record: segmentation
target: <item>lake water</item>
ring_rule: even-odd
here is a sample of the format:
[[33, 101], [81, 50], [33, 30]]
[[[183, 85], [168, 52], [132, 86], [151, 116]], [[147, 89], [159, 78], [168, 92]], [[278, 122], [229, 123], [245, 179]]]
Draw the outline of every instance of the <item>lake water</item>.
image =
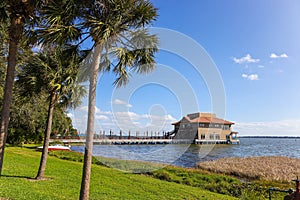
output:
[[[240, 138], [240, 145], [184, 145], [180, 144], [156, 145], [94, 145], [93, 151], [93, 155], [127, 160], [136, 160], [170, 164], [185, 167], [195, 167], [197, 162], [201, 162], [209, 160], [213, 160], [226, 157], [238, 157], [261, 156], [284, 156], [300, 158], [300, 138], [247, 138]], [[75, 151], [84, 152], [84, 146], [74, 146], [70, 148]]]

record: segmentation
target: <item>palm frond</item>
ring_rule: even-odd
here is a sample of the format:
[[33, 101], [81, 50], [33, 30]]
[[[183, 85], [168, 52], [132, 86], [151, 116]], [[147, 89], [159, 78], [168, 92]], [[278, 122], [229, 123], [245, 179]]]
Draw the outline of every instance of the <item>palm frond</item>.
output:
[[77, 25], [76, 20], [79, 16], [79, 12], [76, 1], [72, 0], [68, 1], [63, 1], [53, 0], [47, 4], [42, 11], [43, 20], [40, 28], [38, 28], [37, 32], [39, 36], [39, 43], [54, 43], [62, 45], [73, 42], [74, 41], [78, 41], [81, 37], [82, 33], [82, 29]]
[[[156, 35], [152, 35], [143, 27], [151, 23], [157, 16], [157, 9], [147, 0], [92, 0], [80, 1], [72, 0], [68, 1], [52, 0], [42, 11], [44, 17], [42, 21], [42, 25], [37, 32], [39, 36], [39, 41], [43, 43], [62, 44], [77, 44], [77, 47], [83, 43], [81, 37], [85, 34], [85, 38], [91, 38], [95, 45], [102, 45], [101, 59], [99, 68], [101, 72], [113, 71], [117, 78], [114, 84], [117, 86], [125, 85], [128, 81], [130, 76], [130, 72], [139, 73], [147, 73], [152, 71], [155, 67], [155, 63], [154, 56], [157, 51], [158, 39]], [[94, 52], [90, 51], [90, 55], [82, 60], [81, 66], [79, 72], [79, 81], [87, 81], [91, 73], [90, 68], [93, 62], [91, 59]]]
[[[77, 78], [79, 67], [79, 62], [81, 58], [79, 51], [76, 54], [76, 47], [70, 46], [68, 48], [64, 47], [53, 46], [43, 50], [36, 54], [23, 66], [19, 76], [19, 80], [17, 82], [18, 85], [30, 94], [36, 94], [45, 91], [49, 94], [55, 92], [58, 98], [58, 103], [63, 104], [72, 104], [73, 108], [75, 105], [73, 97], [80, 98], [86, 93], [82, 88], [80, 94], [77, 90], [79, 90], [76, 86], [81, 87], [77, 82]], [[76, 105], [81, 102], [78, 99]], [[77, 91], [76, 94], [73, 94], [74, 91]]]
[[117, 77], [113, 84], [117, 87], [125, 86], [128, 83], [130, 75], [126, 69], [125, 67], [119, 67], [119, 69], [115, 70], [115, 72], [117, 76]]

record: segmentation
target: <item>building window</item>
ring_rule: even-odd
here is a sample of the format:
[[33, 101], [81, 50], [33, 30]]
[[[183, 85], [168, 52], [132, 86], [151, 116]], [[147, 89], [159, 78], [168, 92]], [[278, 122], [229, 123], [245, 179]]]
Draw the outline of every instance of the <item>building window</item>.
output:
[[200, 123], [199, 126], [200, 127], [204, 128], [205, 126], [205, 124], [204, 123]]
[[214, 140], [214, 134], [211, 133], [210, 136], [210, 140]]
[[182, 124], [182, 128], [185, 128], [185, 124]]
[[205, 134], [201, 134], [201, 140], [204, 140], [205, 138]]
[[215, 140], [220, 140], [220, 134], [216, 134], [215, 138], [217, 139]]
[[209, 126], [209, 128], [214, 128], [213, 124], [210, 123]]
[[230, 130], [230, 126], [228, 125], [224, 125], [223, 128], [223, 130]]

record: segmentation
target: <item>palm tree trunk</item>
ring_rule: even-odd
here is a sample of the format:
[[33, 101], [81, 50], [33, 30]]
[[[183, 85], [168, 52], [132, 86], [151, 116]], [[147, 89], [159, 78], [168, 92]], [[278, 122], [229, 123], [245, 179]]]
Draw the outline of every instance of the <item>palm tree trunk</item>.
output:
[[4, 157], [4, 153], [7, 135], [8, 133], [8, 129], [10, 114], [10, 109], [12, 98], [12, 93], [14, 81], [14, 73], [17, 60], [17, 57], [18, 45], [21, 34], [22, 28], [23, 25], [20, 17], [16, 17], [12, 19], [11, 18], [11, 22], [9, 36], [9, 47], [8, 64], [6, 76], [5, 87], [4, 92], [3, 105], [1, 113], [0, 132], [0, 176], [1, 176]]
[[48, 154], [48, 149], [50, 137], [52, 126], [52, 121], [54, 108], [56, 100], [56, 92], [52, 92], [50, 97], [50, 101], [48, 111], [47, 121], [46, 128], [44, 136], [44, 141], [42, 153], [39, 168], [38, 173], [36, 177], [36, 179], [40, 180], [44, 178], [44, 175], [46, 167], [47, 160]]
[[94, 126], [95, 111], [96, 101], [96, 92], [97, 80], [100, 62], [102, 48], [101, 45], [97, 45], [94, 50], [93, 55], [93, 59], [92, 68], [90, 76], [89, 94], [88, 115], [87, 129], [86, 142], [84, 158], [84, 162], [83, 169], [81, 186], [80, 195], [80, 200], [89, 200], [90, 178], [91, 171], [92, 151], [93, 146]]

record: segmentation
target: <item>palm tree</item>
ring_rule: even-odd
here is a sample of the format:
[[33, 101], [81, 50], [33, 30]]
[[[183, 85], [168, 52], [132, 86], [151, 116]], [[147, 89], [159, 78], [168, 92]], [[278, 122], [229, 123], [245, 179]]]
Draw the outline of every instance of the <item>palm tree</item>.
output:
[[[96, 94], [97, 76], [99, 70], [103, 71], [104, 70], [109, 71], [111, 66], [113, 66], [113, 71], [117, 76], [114, 84], [119, 87], [126, 84], [128, 81], [129, 75], [128, 70], [132, 69], [140, 73], [145, 73], [154, 69], [154, 53], [157, 49], [156, 44], [156, 38], [149, 36], [145, 30], [138, 32], [144, 34], [144, 37], [134, 37], [137, 33], [131, 30], [134, 28], [138, 28], [145, 23], [149, 23], [155, 16], [155, 10], [151, 5], [144, 1], [128, 1], [107, 1], [100, 10], [104, 9], [104, 14], [99, 15], [97, 10], [93, 13], [87, 16], [87, 26], [90, 27], [90, 32], [95, 42], [95, 48], [93, 54], [93, 59], [92, 68], [90, 76], [89, 95], [88, 114], [87, 135], [83, 169], [80, 199], [85, 200], [89, 198], [90, 178], [93, 141]], [[103, 56], [103, 51], [106, 52], [110, 51], [117, 60], [116, 63], [111, 64], [110, 62], [105, 63], [109, 65], [100, 65], [100, 61]], [[142, 46], [137, 46], [138, 43], [134, 40], [138, 38], [142, 40]], [[145, 13], [145, 12], [138, 16], [138, 12], [144, 9], [144, 11], [149, 10], [153, 12]], [[122, 13], [131, 13], [135, 17], [127, 16]], [[150, 45], [145, 45], [145, 41], [150, 42]], [[104, 27], [98, 23], [103, 21]], [[136, 34], [130, 35], [129, 33], [134, 33]]]
[[[113, 83], [118, 87], [124, 85], [128, 82], [131, 71], [138, 73], [147, 73], [154, 69], [154, 55], [157, 50], [157, 37], [154, 35], [150, 35], [148, 31], [142, 27], [151, 23], [151, 21], [156, 19], [156, 10], [150, 2], [146, 0], [95, 0], [77, 1], [71, 0], [62, 5], [62, 1], [52, 1], [45, 10], [45, 23], [43, 28], [39, 30], [42, 37], [41, 42], [63, 43], [65, 41], [76, 41], [77, 45], [81, 45], [89, 38], [91, 38], [92, 48], [91, 57], [87, 58], [90, 68], [86, 69], [89, 73], [88, 79], [90, 83], [89, 88], [89, 94], [88, 117], [86, 145], [84, 157], [84, 161], [80, 199], [88, 199], [89, 195], [91, 164], [93, 140], [97, 77], [99, 71], [111, 71], [116, 74], [116, 79]], [[69, 36], [65, 38], [61, 36]]]
[[10, 109], [12, 97], [12, 92], [14, 81], [14, 74], [17, 61], [17, 56], [18, 48], [21, 38], [24, 33], [24, 27], [30, 23], [35, 17], [36, 12], [43, 1], [33, 0], [3, 0], [0, 4], [0, 19], [1, 23], [9, 24], [8, 43], [9, 48], [8, 55], [8, 62], [7, 67], [3, 102], [1, 114], [0, 131], [0, 174], [1, 176], [4, 154], [5, 146], [7, 135], [9, 121]]
[[[80, 99], [86, 93], [82, 86], [78, 85], [76, 81], [77, 74], [80, 61], [79, 55], [75, 55], [74, 51], [69, 51], [69, 49], [63, 49], [56, 47], [51, 47], [48, 50], [44, 50], [31, 58], [28, 62], [22, 69], [22, 74], [17, 78], [19, 78], [18, 82], [24, 91], [28, 92], [29, 91], [36, 93], [40, 93], [42, 91], [47, 91], [49, 98], [49, 103], [46, 127], [44, 134], [44, 140], [42, 153], [38, 173], [35, 179], [43, 179], [46, 167], [49, 143], [52, 126], [52, 120], [54, 108], [57, 104], [72, 105], [73, 107], [77, 106], [80, 101]], [[80, 91], [80, 93], [75, 93], [74, 90]], [[77, 99], [74, 98], [75, 95]]]

